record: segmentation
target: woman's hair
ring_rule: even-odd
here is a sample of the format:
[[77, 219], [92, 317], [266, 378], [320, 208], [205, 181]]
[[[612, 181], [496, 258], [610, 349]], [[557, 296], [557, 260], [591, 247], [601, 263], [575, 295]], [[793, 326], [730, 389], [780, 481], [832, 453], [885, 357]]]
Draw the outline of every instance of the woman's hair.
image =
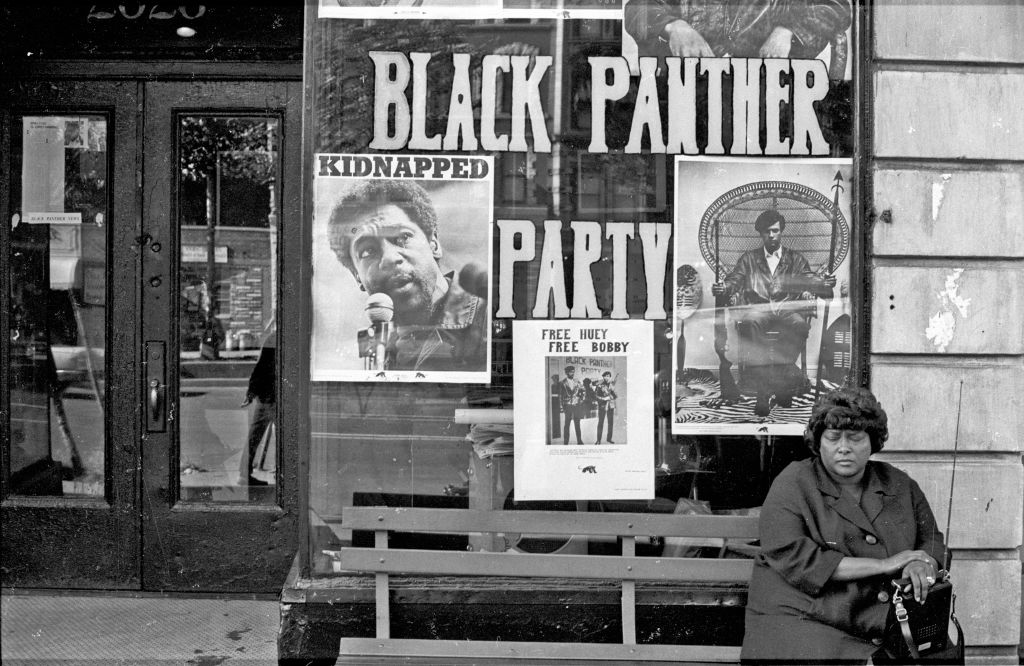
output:
[[872, 453], [876, 453], [882, 449], [888, 437], [887, 417], [886, 413], [877, 399], [868, 389], [855, 387], [834, 390], [823, 396], [814, 406], [804, 433], [805, 442], [814, 455], [819, 455], [821, 434], [827, 429], [848, 430], [863, 430], [869, 435]]

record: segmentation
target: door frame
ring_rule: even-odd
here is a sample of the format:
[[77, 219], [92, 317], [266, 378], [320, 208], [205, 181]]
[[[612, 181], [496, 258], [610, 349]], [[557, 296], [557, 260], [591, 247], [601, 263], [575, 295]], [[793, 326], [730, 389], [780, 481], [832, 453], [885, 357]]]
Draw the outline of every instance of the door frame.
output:
[[[0, 487], [3, 539], [4, 587], [36, 587], [134, 589], [140, 588], [139, 477], [123, 471], [139, 469], [139, 425], [133, 406], [140, 402], [134, 373], [139, 361], [137, 339], [139, 255], [133, 248], [140, 224], [137, 192], [138, 108], [139, 87], [137, 82], [91, 79], [55, 82], [21, 79], [5, 84], [5, 97], [15, 102], [0, 110], [0, 155], [4, 155], [0, 175], [0, 245], [6, 253], [11, 246], [10, 227], [11, 211], [14, 156], [10, 148], [15, 116], [102, 113], [108, 116], [108, 215], [106, 234], [107, 251], [104, 446], [105, 487], [103, 497], [26, 496], [13, 494], [7, 485], [10, 469], [8, 440], [1, 443], [2, 469]], [[0, 396], [0, 436], [6, 440], [10, 431], [10, 386], [3, 381]], [[0, 309], [0, 358], [10, 358], [9, 313], [6, 307]], [[11, 286], [8, 270], [0, 270], [0, 291], [7, 301]], [[112, 326], [115, 312], [125, 325]]]
[[[290, 406], [284, 387], [295, 384], [293, 353], [286, 327], [279, 325], [277, 427], [278, 436], [277, 503], [269, 505], [181, 501], [178, 469], [179, 421], [171, 418], [164, 432], [142, 432], [142, 586], [148, 590], [195, 591], [272, 592], [280, 589], [295, 553], [298, 521], [298, 455], [294, 437], [299, 412]], [[166, 390], [168, 408], [176, 406], [179, 394], [177, 301], [180, 237], [176, 219], [177, 159], [176, 121], [180, 114], [233, 113], [252, 116], [264, 111], [280, 119], [281, 194], [278, 242], [277, 318], [281, 324], [298, 318], [298, 300], [290, 294], [299, 260], [297, 234], [290, 232], [300, 226], [301, 83], [287, 80], [229, 81], [197, 79], [144, 82], [144, 131], [147, 144], [143, 156], [142, 236], [148, 244], [142, 252], [140, 349], [152, 341], [166, 344], [167, 373]], [[145, 384], [144, 369], [140, 363], [138, 385]]]
[[[299, 514], [300, 474], [298, 448], [301, 418], [297, 398], [308, 378], [302, 376], [307, 345], [303, 339], [303, 276], [307, 274], [301, 250], [301, 62], [135, 62], [113, 61], [76, 62], [44, 61], [19, 69], [2, 86], [11, 101], [0, 108], [0, 207], [0, 221], [11, 219], [10, 134], [14, 115], [25, 113], [104, 112], [112, 114], [110, 173], [110, 219], [108, 226], [108, 308], [117, 308], [131, 318], [108, 324], [108, 405], [132, 416], [119, 418], [107, 412], [107, 493], [97, 498], [34, 497], [9, 494], [4, 473], [0, 475], [0, 504], [2, 508], [4, 588], [27, 588], [219, 591], [277, 594], [297, 549], [304, 522]], [[206, 576], [217, 584], [179, 585], [143, 577], [143, 534], [153, 526], [143, 522], [143, 502], [153, 500], [153, 494], [143, 496], [142, 457], [156, 455], [144, 440], [142, 294], [145, 284], [141, 263], [143, 254], [143, 165], [148, 137], [144, 125], [146, 84], [169, 82], [193, 82], [200, 79], [217, 84], [275, 82], [291, 87], [282, 123], [283, 143], [278, 258], [278, 446], [280, 450], [277, 506], [197, 509], [165, 506], [161, 515], [187, 517], [179, 527], [193, 538], [214, 529], [202, 517], [220, 513], [256, 516], [276, 534], [273, 574], [247, 577], [246, 562], [252, 563], [255, 554], [248, 549], [209, 569]], [[9, 386], [0, 384], [0, 433], [10, 433]], [[9, 248], [11, 226], [0, 223], [0, 247]], [[0, 270], [0, 294], [10, 294], [9, 275]], [[47, 96], [14, 93], [33, 86], [50, 91]], [[0, 353], [6, 359], [11, 343], [6, 335], [0, 336]], [[0, 331], [8, 324], [9, 312], [0, 307]], [[0, 464], [9, 469], [6, 446], [0, 446]], [[116, 269], [124, 280], [109, 279]], [[166, 470], [170, 452], [162, 463]]]

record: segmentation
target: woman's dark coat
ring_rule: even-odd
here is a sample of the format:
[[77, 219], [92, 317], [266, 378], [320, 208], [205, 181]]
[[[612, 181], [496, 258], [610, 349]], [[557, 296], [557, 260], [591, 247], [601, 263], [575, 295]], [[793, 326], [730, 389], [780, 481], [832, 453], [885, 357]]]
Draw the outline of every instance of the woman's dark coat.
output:
[[882, 559], [908, 549], [925, 550], [941, 564], [944, 556], [943, 538], [918, 483], [888, 463], [869, 461], [865, 471], [865, 488], [860, 505], [841, 493], [817, 457], [790, 464], [774, 481], [761, 512], [759, 530], [762, 549], [755, 562], [749, 593], [742, 657], [745, 661], [778, 660], [787, 662], [840, 660], [864, 663], [879, 646], [890, 604], [891, 575], [846, 582], [828, 581], [844, 556]]

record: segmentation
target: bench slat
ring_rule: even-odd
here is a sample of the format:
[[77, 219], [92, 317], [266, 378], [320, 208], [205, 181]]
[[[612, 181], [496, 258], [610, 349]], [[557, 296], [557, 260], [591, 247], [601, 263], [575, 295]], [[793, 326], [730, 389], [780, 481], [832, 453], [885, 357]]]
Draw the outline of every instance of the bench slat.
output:
[[[631, 580], [623, 580], [622, 585], [620, 609], [622, 628], [622, 643], [628, 645], [636, 644], [635, 590], [636, 582]], [[635, 558], [635, 537], [624, 537], [622, 541], [622, 558]]]
[[642, 661], [684, 663], [688, 662], [717, 663], [738, 663], [741, 649], [737, 646], [664, 645], [639, 644], [635, 645], [580, 643], [560, 643], [493, 641], [467, 641], [420, 639], [396, 639], [346, 638], [340, 640], [340, 657], [393, 657], [412, 656], [436, 660], [476, 658], [503, 660], [530, 659], [550, 661], [567, 660], [590, 662], [635, 660]]
[[365, 572], [476, 576], [549, 577], [576, 579], [662, 580], [697, 582], [748, 582], [752, 571], [753, 560], [737, 559], [662, 558], [588, 555], [552, 555], [393, 549], [381, 549], [346, 547], [337, 552], [342, 570]]
[[496, 532], [538, 534], [580, 534], [610, 536], [654, 536], [707, 537], [749, 539], [758, 539], [758, 518], [754, 516], [703, 516], [649, 513], [619, 513], [532, 511], [513, 511], [379, 507], [343, 507], [342, 524], [345, 529], [464, 533], [473, 532]]
[[[381, 638], [390, 638], [390, 607], [389, 578], [386, 573], [376, 573], [375, 579], [376, 637]], [[375, 533], [375, 548], [382, 549], [387, 549], [388, 543], [388, 536], [386, 531], [380, 530]]]

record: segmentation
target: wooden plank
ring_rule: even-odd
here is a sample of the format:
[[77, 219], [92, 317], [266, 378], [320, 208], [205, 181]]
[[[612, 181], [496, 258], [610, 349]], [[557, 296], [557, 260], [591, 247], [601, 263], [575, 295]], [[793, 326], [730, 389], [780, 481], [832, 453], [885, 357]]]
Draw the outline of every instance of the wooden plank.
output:
[[[951, 570], [954, 589], [957, 595], [956, 605], [957, 615], [967, 632], [969, 645], [1018, 645], [1022, 639], [1020, 635], [1021, 597], [1015, 593], [1021, 589], [1022, 581], [1021, 562], [1015, 558], [1006, 560], [955, 560]], [[1011, 660], [993, 660], [988, 663], [1015, 663]]]
[[[635, 581], [626, 580], [622, 581], [621, 616], [623, 637], [622, 642], [627, 645], [636, 644], [636, 623], [635, 600]], [[622, 541], [622, 558], [635, 558], [635, 537], [625, 537]]]
[[[1021, 499], [1024, 494], [1024, 475], [1019, 456], [971, 455], [960, 454], [957, 461], [949, 541], [953, 549], [982, 549], [991, 550], [1016, 549], [1022, 542], [1022, 514], [1024, 510]], [[945, 531], [948, 513], [952, 463], [951, 454], [887, 454], [884, 449], [878, 457], [905, 471], [918, 483], [924, 493], [935, 516], [940, 530]]]
[[876, 57], [884, 59], [933, 60], [938, 61], [1024, 63], [1024, 41], [1020, 37], [1024, 32], [1024, 4], [1017, 2], [966, 2], [962, 0], [887, 0], [873, 4]]
[[383, 641], [370, 638], [344, 638], [340, 642], [340, 656], [389, 657], [397, 660], [404, 656], [417, 656], [440, 661], [468, 657], [503, 660], [538, 659], [549, 661], [570, 660], [589, 662], [620, 661], [690, 663], [738, 663], [740, 650], [739, 646], [653, 645], [648, 644], [628, 645], [613, 644], [435, 640], [427, 639], [394, 639]]
[[701, 582], [747, 582], [752, 571], [753, 560], [741, 559], [658, 558], [585, 555], [550, 555], [421, 550], [384, 550], [365, 548], [343, 548], [338, 552], [342, 570], [350, 571], [475, 576], [486, 575], [520, 577], [551, 577], [575, 579], [651, 580]]
[[875, 152], [878, 157], [909, 157], [949, 159], [968, 158], [1000, 160], [1020, 160], [1024, 154], [1024, 113], [1020, 112], [1020, 102], [1024, 97], [1024, 72], [934, 72], [881, 70], [875, 74], [876, 93], [874, 121]]
[[1024, 257], [1024, 226], [1020, 222], [1020, 213], [1024, 208], [1024, 166], [1004, 170], [976, 170], [937, 168], [905, 169], [879, 169], [874, 172], [874, 209], [878, 212], [891, 211], [890, 222], [875, 224], [872, 236], [872, 250], [875, 256], [893, 256]]
[[874, 270], [874, 288], [872, 308], [872, 349], [873, 353], [936, 354], [1024, 354], [1024, 272], [1016, 267], [988, 268], [967, 267], [961, 262], [950, 260], [948, 267], [876, 266]]
[[[502, 456], [484, 459], [474, 454], [469, 456], [470, 460], [468, 490], [468, 509], [476, 511], [491, 511], [502, 508], [505, 493], [496, 491], [496, 487], [503, 490], [513, 485], [512, 458]], [[469, 549], [476, 551], [502, 552], [507, 549], [503, 536], [497, 533], [475, 532], [468, 535]]]
[[[375, 578], [375, 592], [376, 638], [390, 638], [390, 603], [389, 576], [385, 573], [376, 573]], [[375, 548], [380, 549], [388, 549], [388, 534], [386, 530], [377, 530], [375, 534]]]
[[1024, 452], [1024, 442], [1020, 436], [1024, 431], [1024, 373], [1019, 360], [985, 364], [965, 364], [954, 358], [943, 364], [933, 362], [909, 362], [906, 357], [886, 357], [872, 362], [871, 388], [889, 413], [899, 417], [889, 419], [889, 438], [884, 451], [953, 451], [957, 422], [957, 405], [960, 382], [964, 383], [960, 421], [959, 451], [964, 452]]
[[455, 509], [419, 509], [384, 507], [343, 507], [342, 523], [346, 529], [377, 530], [382, 526], [389, 530], [462, 533], [473, 532], [499, 532], [541, 534], [579, 534], [613, 536], [678, 536], [744, 538], [756, 539], [758, 535], [758, 518], [750, 516], [684, 516], [671, 514], [608, 513], [529, 511], [495, 511]]

